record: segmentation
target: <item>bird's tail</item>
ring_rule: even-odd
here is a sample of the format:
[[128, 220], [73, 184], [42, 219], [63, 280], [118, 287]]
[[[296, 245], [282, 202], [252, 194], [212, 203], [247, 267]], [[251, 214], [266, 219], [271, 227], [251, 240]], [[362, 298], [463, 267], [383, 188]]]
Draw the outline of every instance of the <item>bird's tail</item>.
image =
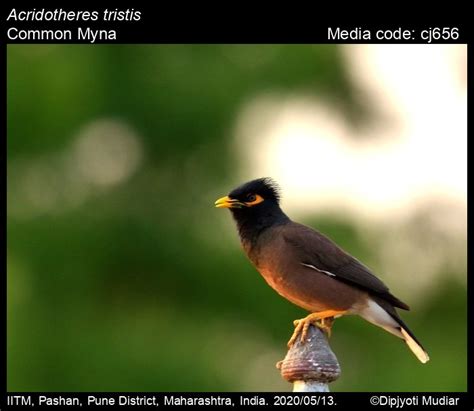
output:
[[394, 307], [390, 304], [380, 299], [372, 298], [366, 308], [360, 312], [361, 316], [368, 321], [403, 339], [411, 350], [419, 360], [420, 362], [425, 363], [430, 360], [428, 354], [422, 345], [402, 320], [398, 315]]
[[399, 326], [399, 330], [403, 338], [410, 349], [422, 363], [428, 362], [430, 358], [428, 354], [422, 345], [406, 325], [397, 315], [395, 316], [391, 315], [398, 324]]

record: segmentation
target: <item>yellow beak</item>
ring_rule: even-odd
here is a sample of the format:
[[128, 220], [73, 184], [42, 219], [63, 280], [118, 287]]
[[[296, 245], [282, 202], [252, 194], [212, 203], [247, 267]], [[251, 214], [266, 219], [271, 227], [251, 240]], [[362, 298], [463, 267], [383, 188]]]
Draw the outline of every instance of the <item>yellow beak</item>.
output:
[[217, 208], [239, 208], [243, 206], [245, 204], [243, 204], [236, 199], [231, 199], [231, 198], [227, 196], [217, 199], [214, 206]]

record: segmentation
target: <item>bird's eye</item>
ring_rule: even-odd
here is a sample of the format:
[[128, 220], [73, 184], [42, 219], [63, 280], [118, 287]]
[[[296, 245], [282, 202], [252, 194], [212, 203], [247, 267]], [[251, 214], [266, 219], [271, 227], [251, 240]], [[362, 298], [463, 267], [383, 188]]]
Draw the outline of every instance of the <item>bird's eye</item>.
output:
[[251, 194], [247, 196], [247, 202], [254, 202], [256, 199], [256, 195], [252, 194]]

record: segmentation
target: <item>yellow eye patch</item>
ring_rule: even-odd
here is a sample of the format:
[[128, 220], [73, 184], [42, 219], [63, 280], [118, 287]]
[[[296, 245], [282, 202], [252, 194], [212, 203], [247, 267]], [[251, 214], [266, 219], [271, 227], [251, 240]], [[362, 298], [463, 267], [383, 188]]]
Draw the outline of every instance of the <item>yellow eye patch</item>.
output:
[[264, 201], [264, 198], [257, 194], [253, 196], [255, 197], [255, 199], [251, 201], [243, 203], [247, 206], [250, 207], [258, 204]]

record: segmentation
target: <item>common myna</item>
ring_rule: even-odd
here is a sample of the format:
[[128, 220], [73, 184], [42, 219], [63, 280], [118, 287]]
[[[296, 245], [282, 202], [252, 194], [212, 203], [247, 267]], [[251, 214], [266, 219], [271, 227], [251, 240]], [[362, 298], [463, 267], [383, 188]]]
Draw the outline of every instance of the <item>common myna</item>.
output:
[[363, 264], [343, 250], [328, 238], [314, 229], [292, 221], [281, 209], [279, 203], [280, 199], [279, 190], [275, 182], [269, 178], [260, 178], [243, 184], [215, 202], [217, 208], [229, 208], [236, 222], [242, 245], [248, 257], [270, 286], [291, 302], [311, 312], [307, 317], [295, 321], [295, 330], [288, 344], [292, 345], [300, 334], [304, 343], [309, 325], [314, 324], [326, 331], [329, 335], [334, 318], [350, 314], [357, 314], [368, 321], [403, 339], [421, 362], [426, 363], [430, 358], [421, 344], [398, 315], [396, 308], [408, 310], [408, 306], [390, 293], [388, 287]]

